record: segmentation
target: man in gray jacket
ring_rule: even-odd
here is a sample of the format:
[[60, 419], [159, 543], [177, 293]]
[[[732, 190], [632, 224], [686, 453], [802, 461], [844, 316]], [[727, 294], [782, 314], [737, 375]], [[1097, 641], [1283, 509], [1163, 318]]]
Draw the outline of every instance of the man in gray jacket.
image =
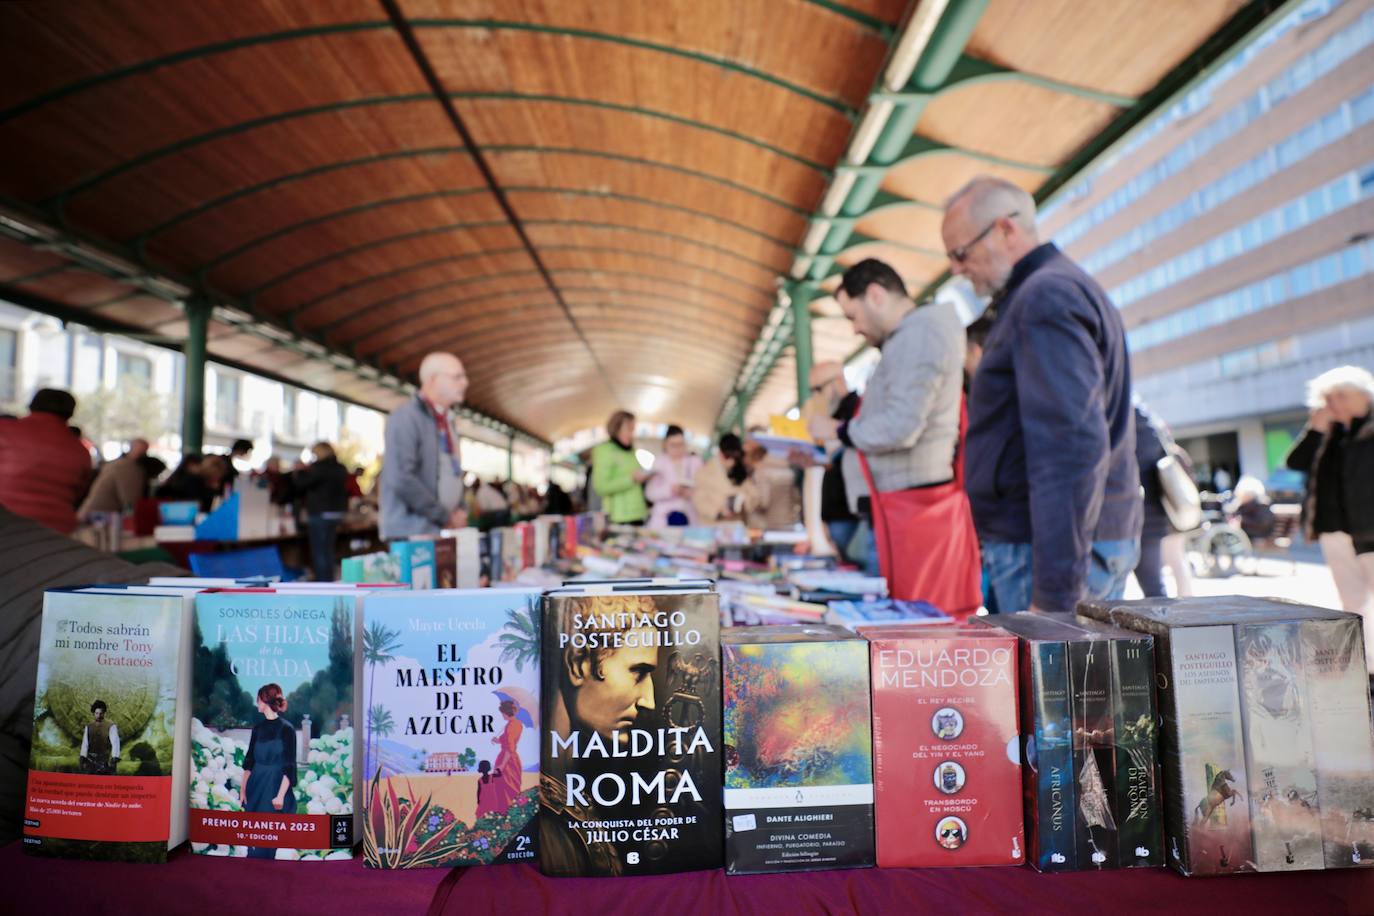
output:
[[450, 410], [463, 402], [468, 382], [462, 362], [453, 354], [437, 352], [426, 355], [419, 369], [420, 388], [416, 395], [389, 415], [386, 427], [380, 498], [380, 536], [385, 539], [438, 534], [441, 529], [461, 527], [467, 522], [463, 504], [462, 472], [458, 430]]
[[809, 432], [823, 442], [836, 438], [865, 455], [880, 493], [944, 483], [953, 479], [953, 461], [958, 439], [963, 360], [966, 348], [964, 327], [952, 303], [935, 303], [917, 308], [896, 271], [881, 260], [867, 259], [846, 270], [835, 298], [859, 335], [882, 351], [881, 359], [866, 387], [859, 415], [844, 424], [820, 415], [809, 422]]

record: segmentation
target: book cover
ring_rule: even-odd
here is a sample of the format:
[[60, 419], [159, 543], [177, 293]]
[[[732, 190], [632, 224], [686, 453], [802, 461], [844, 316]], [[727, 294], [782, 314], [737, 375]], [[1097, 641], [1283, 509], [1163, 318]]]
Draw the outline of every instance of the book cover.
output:
[[824, 619], [827, 624], [851, 627], [867, 625], [914, 624], [940, 623], [947, 624], [955, 622], [933, 605], [922, 601], [911, 601], [884, 598], [858, 601], [850, 600], [830, 601]]
[[1028, 860], [1040, 872], [1070, 871], [1078, 867], [1075, 830], [1077, 803], [1072, 744], [1073, 729], [1066, 640], [1072, 635], [1047, 614], [1018, 613], [973, 619], [983, 625], [1000, 627], [1018, 635], [1021, 731], [1023, 746], [1022, 778]]
[[574, 876], [653, 874], [721, 867], [723, 860], [719, 614], [717, 595], [704, 588], [590, 586], [560, 589], [544, 597], [541, 775], [540, 866], [547, 875]]
[[399, 581], [417, 590], [435, 589], [436, 573], [436, 555], [435, 540], [416, 540], [398, 540], [390, 543], [390, 552], [396, 558], [399, 569]]
[[456, 537], [439, 537], [434, 540], [435, 562], [435, 588], [450, 590], [458, 587], [458, 543]]
[[1161, 783], [1158, 755], [1157, 710], [1155, 699], [1154, 639], [1148, 635], [1118, 630], [1110, 639], [1112, 654], [1112, 696], [1116, 761], [1115, 808], [1118, 830], [1119, 866], [1124, 867], [1155, 867], [1164, 865]]
[[1336, 620], [1304, 620], [1301, 631], [1303, 665], [1309, 698], [1307, 709], [1312, 725], [1325, 866], [1329, 868], [1368, 867], [1374, 864], [1374, 739], [1371, 735], [1371, 714], [1360, 618], [1346, 613]]
[[186, 775], [189, 756], [190, 608], [193, 597], [185, 593], [123, 594], [78, 590], [51, 590], [44, 595], [23, 833], [24, 851], [45, 856], [141, 862], [165, 862], [168, 851], [186, 839]]
[[361, 696], [355, 689], [362, 662], [357, 604], [365, 590], [275, 592], [270, 590], [205, 592], [197, 595], [193, 643], [195, 670], [192, 695], [192, 765], [189, 836], [194, 852], [206, 855], [286, 860], [350, 858], [357, 835], [354, 724], [358, 718]]
[[875, 777], [875, 832], [877, 865], [884, 867], [935, 867], [969, 865], [1021, 864], [1024, 860], [1015, 636], [992, 628], [936, 628], [878, 627], [860, 630], [870, 643]]
[[504, 542], [509, 534], [509, 529], [493, 528], [487, 532], [487, 562], [488, 582], [494, 583], [505, 580], [504, 565], [504, 558], [507, 551]]
[[363, 851], [366, 865], [378, 868], [440, 867], [535, 860], [534, 834], [539, 785], [539, 591], [526, 589], [370, 593], [363, 602], [364, 704], [364, 808]]
[[482, 538], [481, 532], [475, 528], [463, 528], [454, 532], [457, 549], [457, 580], [456, 587], [466, 589], [474, 589], [480, 586], [482, 566], [481, 554]]
[[1323, 868], [1322, 833], [1319, 813], [1315, 756], [1302, 660], [1301, 622], [1240, 625], [1235, 627], [1236, 652], [1240, 665], [1241, 707], [1255, 863], [1261, 872]]
[[1075, 831], [1078, 865], [1080, 869], [1103, 869], [1116, 867], [1118, 863], [1117, 815], [1115, 811], [1115, 777], [1114, 729], [1111, 686], [1111, 649], [1108, 641], [1092, 638], [1078, 638], [1067, 642], [1070, 682], [1070, 703], [1073, 728], [1073, 756], [1076, 794]]
[[341, 563], [341, 577], [344, 583], [403, 583], [400, 559], [393, 553], [386, 550], [372, 553], [342, 558]]
[[872, 757], [868, 645], [848, 630], [826, 626], [735, 627], [722, 632], [724, 719], [726, 868], [729, 875], [870, 866], [874, 864]]

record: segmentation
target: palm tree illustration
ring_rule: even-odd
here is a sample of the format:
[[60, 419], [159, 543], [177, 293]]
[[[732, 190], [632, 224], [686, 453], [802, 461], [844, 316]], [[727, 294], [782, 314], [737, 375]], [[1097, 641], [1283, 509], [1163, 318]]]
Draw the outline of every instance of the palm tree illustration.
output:
[[[379, 704], [370, 707], [368, 711], [368, 728], [369, 736], [375, 734], [379, 739], [387, 737], [394, 731], [395, 723], [390, 711]], [[377, 749], [376, 771], [380, 773], [380, 745]]]
[[[364, 652], [365, 660], [370, 670], [370, 678], [368, 690], [368, 697], [374, 696], [376, 669], [394, 659], [393, 651], [399, 647], [400, 631], [388, 628], [379, 621], [373, 620], [367, 627], [363, 634]], [[365, 759], [370, 759], [373, 740], [373, 728], [368, 730]]]
[[512, 661], [517, 669], [523, 671], [526, 663], [537, 663], [540, 655], [540, 629], [539, 612], [536, 598], [529, 598], [524, 609], [508, 609], [507, 614], [507, 622], [498, 639], [501, 650], [499, 660], [503, 662]]

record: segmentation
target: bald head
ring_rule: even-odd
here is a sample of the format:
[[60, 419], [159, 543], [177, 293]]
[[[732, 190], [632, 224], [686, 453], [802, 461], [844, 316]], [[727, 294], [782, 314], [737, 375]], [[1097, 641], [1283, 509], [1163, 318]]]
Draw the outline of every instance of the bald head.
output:
[[1039, 245], [1034, 198], [1022, 188], [1006, 180], [991, 176], [978, 176], [947, 200], [942, 228], [942, 235], [953, 273], [967, 277], [980, 295], [994, 295], [1005, 286], [1017, 261]]
[[467, 387], [468, 382], [462, 361], [452, 354], [444, 352], [432, 352], [425, 356], [419, 368], [420, 392], [431, 404], [440, 409], [446, 409], [462, 403]]

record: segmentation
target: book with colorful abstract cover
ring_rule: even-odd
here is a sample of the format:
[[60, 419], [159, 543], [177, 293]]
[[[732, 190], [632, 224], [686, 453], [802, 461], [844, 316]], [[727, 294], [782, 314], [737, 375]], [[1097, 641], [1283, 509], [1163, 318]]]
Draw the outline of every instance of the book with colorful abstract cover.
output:
[[867, 643], [849, 630], [823, 625], [729, 628], [722, 632], [724, 720], [726, 867], [730, 875], [870, 866], [874, 864], [872, 748]]
[[46, 591], [44, 598], [23, 834], [24, 851], [42, 856], [144, 862], [165, 862], [168, 851], [186, 840], [186, 777], [189, 756], [190, 616], [194, 593], [165, 589], [126, 590], [116, 587]]
[[369, 590], [345, 587], [307, 591], [227, 590], [197, 594], [193, 643], [195, 669], [192, 688], [192, 761], [189, 833], [193, 851], [203, 855], [284, 860], [348, 859], [357, 837], [359, 801], [354, 727], [360, 711], [361, 692], [355, 689], [362, 663], [359, 603]]
[[540, 594], [537, 590], [509, 588], [374, 594], [364, 599], [364, 805], [363, 850], [366, 865], [377, 868], [443, 867], [534, 860], [539, 783]]

